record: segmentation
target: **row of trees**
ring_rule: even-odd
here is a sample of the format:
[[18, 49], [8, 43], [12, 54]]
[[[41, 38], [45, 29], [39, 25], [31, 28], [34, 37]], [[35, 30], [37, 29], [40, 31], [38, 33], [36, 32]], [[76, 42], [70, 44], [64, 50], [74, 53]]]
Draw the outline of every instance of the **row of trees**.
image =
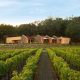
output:
[[6, 37], [9, 36], [20, 36], [24, 34], [25, 35], [29, 35], [30, 36], [39, 34], [42, 35], [47, 35], [51, 36], [55, 35], [58, 36], [62, 36], [71, 37], [72, 41], [75, 42], [80, 42], [80, 17], [75, 17], [73, 18], [68, 19], [56, 18], [57, 19], [49, 18], [44, 20], [38, 23], [37, 22], [37, 26], [35, 23], [26, 24], [22, 24], [18, 26], [15, 26], [15, 27], [11, 25], [7, 25], [1, 24], [0, 27], [0, 41], [3, 42], [4, 42]]

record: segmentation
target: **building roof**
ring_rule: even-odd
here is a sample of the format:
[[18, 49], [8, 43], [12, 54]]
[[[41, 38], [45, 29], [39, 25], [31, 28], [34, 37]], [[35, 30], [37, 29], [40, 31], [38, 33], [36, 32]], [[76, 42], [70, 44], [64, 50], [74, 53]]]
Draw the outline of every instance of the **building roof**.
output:
[[52, 38], [59, 38], [57, 36], [53, 35]]
[[58, 37], [58, 39], [63, 39], [61, 38], [67, 39], [71, 39], [68, 37], [64, 37], [60, 36], [62, 37]]

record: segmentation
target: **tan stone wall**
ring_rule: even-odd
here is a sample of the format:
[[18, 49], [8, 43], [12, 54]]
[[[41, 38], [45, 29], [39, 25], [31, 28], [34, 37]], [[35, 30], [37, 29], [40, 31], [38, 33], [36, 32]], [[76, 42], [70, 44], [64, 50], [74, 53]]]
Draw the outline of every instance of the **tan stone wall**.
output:
[[60, 44], [69, 44], [70, 42], [70, 38], [62, 37], [61, 37], [57, 39], [57, 43]]
[[39, 43], [43, 43], [43, 38], [39, 35], [38, 34], [35, 38], [35, 41]]
[[21, 39], [20, 35], [19, 37], [7, 37], [6, 39], [6, 43], [14, 43], [14, 40], [21, 40]]
[[61, 43], [62, 44], [69, 44], [70, 42], [70, 38], [62, 38]]
[[[47, 43], [53, 44], [51, 43], [56, 44], [69, 44], [70, 42], [70, 38], [65, 37], [61, 37], [54, 39], [56, 38], [42, 36], [38, 35], [34, 37], [35, 41], [33, 42], [42, 43], [46, 43], [46, 40], [44, 39], [47, 39]], [[29, 43], [29, 38], [24, 35], [17, 37], [10, 37], [6, 38], [6, 43], [15, 43], [19, 41], [19, 43]], [[56, 40], [56, 41], [55, 42], [55, 40]]]
[[21, 40], [20, 42], [23, 43], [28, 43], [29, 41], [29, 39], [24, 35], [22, 35]]

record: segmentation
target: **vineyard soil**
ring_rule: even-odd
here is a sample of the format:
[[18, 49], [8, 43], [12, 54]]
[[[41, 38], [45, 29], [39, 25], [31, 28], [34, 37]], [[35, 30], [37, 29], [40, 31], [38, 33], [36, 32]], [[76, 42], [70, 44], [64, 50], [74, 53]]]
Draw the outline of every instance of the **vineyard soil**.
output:
[[56, 75], [54, 69], [53, 71], [53, 67], [48, 56], [47, 52], [44, 50], [42, 53], [42, 54], [40, 58], [40, 59], [37, 70], [36, 71], [34, 78], [34, 80], [58, 80], [57, 76]]

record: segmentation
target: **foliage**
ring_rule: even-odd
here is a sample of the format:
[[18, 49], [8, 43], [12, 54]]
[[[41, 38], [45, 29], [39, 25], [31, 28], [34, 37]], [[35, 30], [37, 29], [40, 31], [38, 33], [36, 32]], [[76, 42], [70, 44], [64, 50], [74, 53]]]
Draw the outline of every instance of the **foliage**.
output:
[[7, 25], [1, 24], [0, 27], [0, 43], [1, 41], [5, 42], [5, 38], [9, 36], [14, 36], [15, 35], [16, 37], [16, 28], [11, 25]]
[[[51, 50], [52, 49], [47, 49], [49, 56], [52, 62], [56, 72], [59, 77], [59, 80], [80, 80], [80, 72], [75, 70], [71, 69], [67, 63], [65, 62], [63, 58], [59, 57], [55, 54], [56, 53]], [[52, 57], [53, 57], [53, 58], [52, 59]]]
[[[60, 49], [55, 49], [55, 53], [59, 56], [61, 57], [66, 61], [67, 61], [68, 64], [72, 67], [77, 70], [80, 70], [80, 55], [76, 54], [74, 54], [68, 51], [69, 52], [66, 52]], [[76, 51], [76, 53], [77, 53], [77, 52]]]
[[26, 50], [20, 51], [22, 52], [16, 55], [6, 59], [6, 61], [2, 61], [1, 59], [0, 64], [0, 78], [1, 78], [5, 75], [13, 71], [14, 70], [18, 69], [16, 68], [22, 63], [20, 62], [24, 62], [29, 56], [33, 54], [33, 52], [37, 49], [28, 49], [30, 50]]
[[[26, 65], [23, 68], [22, 72], [20, 74], [17, 74], [17, 72], [15, 72], [13, 73], [14, 74], [11, 80], [33, 80], [33, 74], [34, 73], [37, 66], [37, 63], [38, 63], [41, 54], [41, 55], [42, 49], [37, 50], [36, 54], [35, 55], [28, 58], [28, 60], [26, 61]], [[15, 74], [14, 73], [15, 73]]]

